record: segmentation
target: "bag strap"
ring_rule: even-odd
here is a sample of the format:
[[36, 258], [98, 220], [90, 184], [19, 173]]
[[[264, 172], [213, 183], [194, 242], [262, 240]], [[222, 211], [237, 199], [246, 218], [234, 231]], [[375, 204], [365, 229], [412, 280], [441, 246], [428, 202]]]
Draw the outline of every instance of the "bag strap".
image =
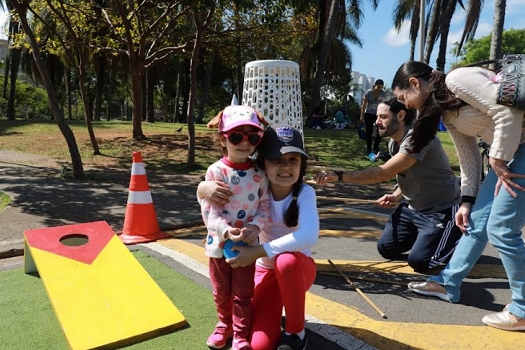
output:
[[505, 60], [503, 59], [496, 59], [494, 60], [488, 60], [477, 62], [464, 66], [465, 67], [477, 67], [491, 64], [496, 63], [501, 63]]

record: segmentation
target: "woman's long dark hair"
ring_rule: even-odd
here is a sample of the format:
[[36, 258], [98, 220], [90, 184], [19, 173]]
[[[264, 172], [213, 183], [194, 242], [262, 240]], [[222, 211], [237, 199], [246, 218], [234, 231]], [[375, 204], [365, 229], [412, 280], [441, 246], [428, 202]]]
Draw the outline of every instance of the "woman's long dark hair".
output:
[[459, 99], [449, 90], [445, 84], [446, 75], [442, 72], [436, 70], [424, 63], [415, 61], [410, 61], [403, 64], [397, 71], [393, 80], [392, 89], [399, 89], [403, 90], [407, 88], [409, 84], [409, 78], [414, 77], [420, 80], [427, 82], [430, 93], [423, 106], [419, 112], [419, 116], [414, 125], [412, 136], [412, 144], [409, 151], [412, 153], [419, 153], [435, 136], [439, 128], [440, 117], [444, 111], [458, 109], [467, 104]]
[[[293, 227], [297, 226], [298, 222], [299, 211], [298, 200], [298, 196], [301, 189], [303, 183], [303, 179], [306, 173], [307, 163], [307, 158], [303, 155], [301, 155], [301, 160], [300, 171], [298, 180], [294, 184], [292, 188], [292, 193], [293, 199], [286, 211], [284, 215], [284, 222], [287, 227]], [[260, 168], [264, 170], [265, 168], [265, 159], [264, 148], [262, 147], [258, 149], [258, 155], [256, 161], [256, 165]]]

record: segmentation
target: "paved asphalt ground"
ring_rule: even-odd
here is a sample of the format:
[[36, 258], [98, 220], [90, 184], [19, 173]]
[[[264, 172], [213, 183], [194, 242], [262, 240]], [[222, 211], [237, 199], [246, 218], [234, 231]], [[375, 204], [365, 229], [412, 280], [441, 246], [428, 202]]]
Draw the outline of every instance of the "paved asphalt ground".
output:
[[[311, 342], [310, 349], [497, 349], [525, 349], [525, 334], [500, 331], [482, 325], [481, 318], [486, 314], [501, 310], [510, 300], [510, 293], [505, 275], [496, 251], [492, 247], [488, 247], [472, 274], [463, 285], [461, 303], [451, 304], [435, 299], [416, 296], [401, 286], [354, 280], [355, 284], [388, 316], [385, 320], [341, 278], [323, 274], [334, 271], [327, 262], [329, 258], [352, 276], [403, 282], [418, 280], [424, 277], [413, 272], [404, 261], [384, 261], [377, 253], [375, 244], [388, 212], [371, 206], [343, 204], [335, 201], [320, 201], [321, 238], [313, 253], [319, 273], [307, 299], [308, 326]], [[89, 169], [87, 178], [82, 180], [64, 180], [55, 176], [58, 171], [54, 163], [29, 158], [24, 155], [0, 150], [0, 190], [10, 195], [13, 203], [0, 212], [0, 259], [0, 270], [21, 266], [21, 258], [24, 230], [103, 220], [107, 221], [116, 232], [123, 226], [130, 172], [105, 169]], [[209, 289], [211, 284], [202, 269], [205, 263], [200, 242], [204, 234], [202, 228], [173, 230], [180, 225], [197, 222], [201, 217], [194, 193], [200, 177], [165, 174], [148, 171], [148, 178], [161, 228], [168, 230], [175, 238], [139, 246], [132, 249], [142, 249]], [[321, 189], [319, 195], [339, 197], [359, 196], [374, 199], [389, 190], [388, 186], [379, 187], [363, 186], [359, 188], [344, 185]]]

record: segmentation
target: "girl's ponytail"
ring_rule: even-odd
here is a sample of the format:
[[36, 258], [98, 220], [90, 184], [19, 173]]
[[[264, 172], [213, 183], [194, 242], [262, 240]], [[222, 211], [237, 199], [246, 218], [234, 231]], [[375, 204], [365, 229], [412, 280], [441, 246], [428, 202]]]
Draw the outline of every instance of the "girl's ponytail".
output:
[[306, 173], [307, 162], [307, 158], [301, 155], [301, 165], [299, 177], [297, 182], [293, 185], [292, 189], [292, 193], [293, 199], [289, 206], [284, 215], [284, 222], [287, 227], [294, 227], [298, 225], [299, 208], [298, 203], [298, 196], [303, 184], [303, 178]]

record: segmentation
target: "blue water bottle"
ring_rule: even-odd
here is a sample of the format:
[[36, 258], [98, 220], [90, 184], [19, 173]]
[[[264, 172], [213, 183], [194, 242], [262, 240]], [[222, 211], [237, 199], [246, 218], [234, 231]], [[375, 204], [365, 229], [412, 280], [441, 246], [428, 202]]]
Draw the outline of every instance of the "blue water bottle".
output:
[[376, 154], [372, 152], [372, 153], [369, 154], [369, 157], [370, 161], [374, 162], [376, 159]]

